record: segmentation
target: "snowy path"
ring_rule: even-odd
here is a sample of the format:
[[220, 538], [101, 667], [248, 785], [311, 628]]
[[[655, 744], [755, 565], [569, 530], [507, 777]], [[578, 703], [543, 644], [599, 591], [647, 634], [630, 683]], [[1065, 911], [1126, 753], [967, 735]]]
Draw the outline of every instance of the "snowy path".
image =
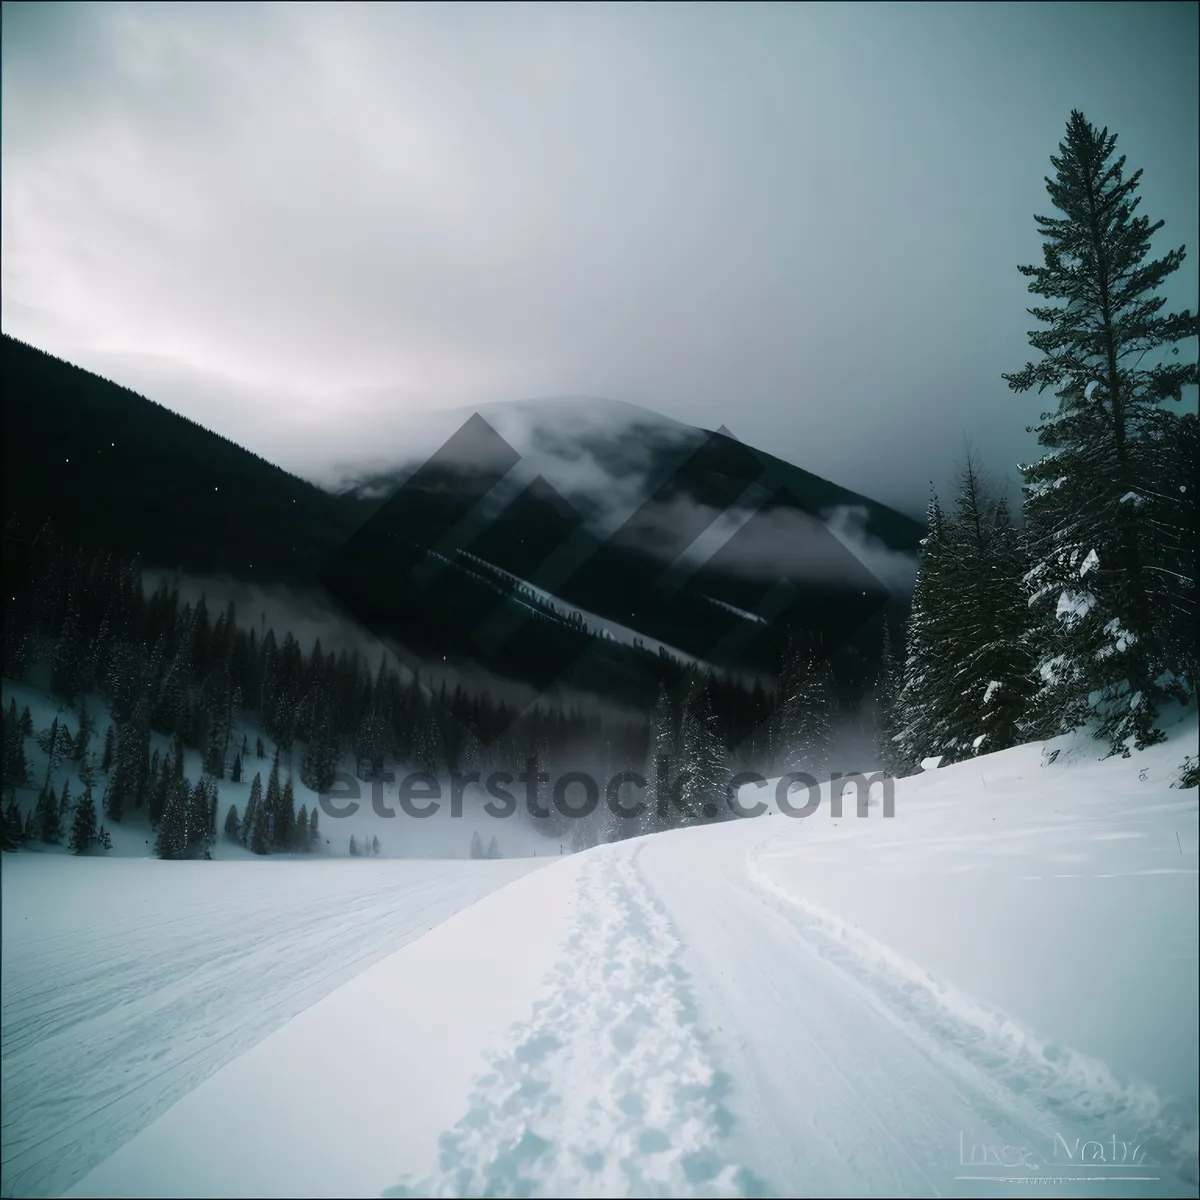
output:
[[60, 1193], [208, 1076], [360, 971], [491, 891], [531, 869], [537, 860], [451, 861], [161, 863], [154, 861], [71, 860], [61, 856], [5, 855], [3, 869], [3, 972], [1, 1037], [3, 1062], [2, 1195], [40, 1196]]
[[549, 997], [537, 1003], [532, 1020], [518, 1025], [469, 1100], [469, 1111], [441, 1141], [439, 1174], [392, 1189], [388, 1195], [698, 1195], [738, 1196], [754, 1185], [753, 1175], [721, 1156], [722, 1141], [731, 1121], [722, 1101], [731, 1081], [712, 1064], [687, 976], [680, 964], [682, 947], [672, 923], [640, 872], [639, 861], [647, 842], [592, 853], [578, 881], [577, 921], [552, 979]]

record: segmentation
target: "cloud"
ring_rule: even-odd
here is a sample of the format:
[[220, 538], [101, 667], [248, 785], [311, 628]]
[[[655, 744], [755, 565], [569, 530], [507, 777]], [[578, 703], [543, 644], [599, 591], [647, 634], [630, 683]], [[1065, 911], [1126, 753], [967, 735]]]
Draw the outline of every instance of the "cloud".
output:
[[[1042, 179], [1073, 105], [1119, 132], [1132, 164], [1145, 167], [1144, 209], [1166, 219], [1169, 245], [1182, 241], [1197, 208], [1197, 14], [1193, 5], [1103, 5], [1081, 24], [1076, 6], [713, 5], [5, 5], [2, 140], [3, 328], [70, 359], [146, 379], [155, 397], [292, 468], [316, 472], [401, 450], [407, 415], [531, 396], [587, 394], [629, 400], [706, 429], [727, 425], [742, 439], [863, 493], [919, 513], [930, 479], [942, 479], [968, 430], [1003, 470], [1029, 456], [1039, 399], [1013, 396], [998, 376], [1026, 361], [1027, 293], [1015, 266], [1041, 255], [1032, 215], [1047, 205]], [[1195, 301], [1194, 257], [1167, 287], [1179, 308]]]

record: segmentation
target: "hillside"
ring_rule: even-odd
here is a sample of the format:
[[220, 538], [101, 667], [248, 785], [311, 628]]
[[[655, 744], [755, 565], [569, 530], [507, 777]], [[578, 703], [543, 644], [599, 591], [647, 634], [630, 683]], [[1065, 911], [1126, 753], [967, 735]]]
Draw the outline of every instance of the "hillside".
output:
[[[921, 530], [915, 521], [725, 436], [678, 425], [628, 405], [608, 408], [602, 421], [579, 419], [594, 408], [516, 405], [466, 419], [419, 468], [377, 477], [337, 496], [296, 478], [214, 433], [136, 394], [6, 336], [3, 340], [4, 425], [3, 496], [7, 577], [20, 577], [23, 552], [50, 520], [58, 536], [87, 550], [139, 556], [149, 566], [318, 589], [361, 625], [401, 647], [413, 663], [453, 660], [542, 690], [558, 683], [642, 708], [651, 703], [660, 671], [657, 648], [731, 669], [770, 674], [778, 663], [784, 626], [798, 625], [817, 634], [835, 657], [844, 699], [854, 704], [873, 675], [880, 617], [886, 609], [901, 610], [907, 597], [858, 550], [835, 534], [831, 513], [858, 512], [857, 540], [900, 560], [915, 551]], [[671, 564], [708, 536], [710, 556], [695, 574], [670, 581]], [[556, 468], [581, 459], [598, 465], [601, 476], [580, 487]], [[485, 495], [493, 507], [464, 534], [462, 522]], [[597, 524], [597, 496], [609, 497], [611, 528]]]

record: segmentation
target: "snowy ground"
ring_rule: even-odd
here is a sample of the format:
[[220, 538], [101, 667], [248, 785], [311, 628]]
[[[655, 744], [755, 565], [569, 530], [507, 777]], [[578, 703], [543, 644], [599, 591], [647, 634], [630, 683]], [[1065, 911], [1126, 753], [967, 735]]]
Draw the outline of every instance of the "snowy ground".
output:
[[[773, 816], [604, 846], [528, 873], [332, 990], [193, 1090], [78, 1182], [71, 1195], [1027, 1195], [1032, 1181], [1053, 1178], [1056, 1194], [1197, 1196], [1197, 795], [1167, 786], [1197, 738], [1194, 709], [1167, 744], [1126, 760], [1095, 761], [1096, 743], [1061, 738], [1053, 764], [1033, 745], [898, 783], [894, 816], [833, 817], [827, 804], [807, 820]], [[138, 1055], [185, 1053], [167, 1021], [140, 1034]], [[261, 991], [211, 999], [213, 1028], [226, 1028]], [[300, 947], [275, 959], [283, 976], [310, 973], [313, 959]], [[91, 1035], [74, 1039], [70, 1054], [87, 1062]], [[5, 950], [8, 963], [10, 877], [5, 865]], [[89, 1108], [61, 1096], [82, 1127]], [[511, 869], [510, 863], [467, 863], [469, 871]], [[72, 931], [76, 958], [90, 948]], [[33, 1011], [57, 1013], [57, 997]]]
[[[21, 853], [2, 858], [2, 1054], [3, 1140], [0, 1176], [4, 1196], [56, 1196], [210, 1075], [365, 968], [424, 934], [435, 924], [534, 867], [537, 860], [389, 862], [385, 860], [272, 858], [237, 862], [169, 862]], [[357, 1058], [372, 1053], [370, 1030], [346, 1027], [336, 1033], [338, 1051]], [[306, 1142], [303, 1124], [293, 1131], [298, 1144]], [[217, 1152], [208, 1133], [201, 1139]]]

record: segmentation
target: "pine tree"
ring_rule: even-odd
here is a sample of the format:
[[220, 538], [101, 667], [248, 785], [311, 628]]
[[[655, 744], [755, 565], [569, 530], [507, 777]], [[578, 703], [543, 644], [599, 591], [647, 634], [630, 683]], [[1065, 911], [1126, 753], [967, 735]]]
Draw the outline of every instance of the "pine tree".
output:
[[349, 844], [349, 854], [352, 856], [359, 856], [361, 852], [354, 836], [351, 834]]
[[711, 702], [710, 688], [707, 676], [698, 673], [693, 681], [685, 704], [680, 738], [681, 762], [686, 774], [681, 796], [682, 806], [679, 823], [689, 825], [717, 817], [725, 794], [726, 774], [725, 748], [720, 738]]
[[502, 856], [498, 846], [497, 839], [493, 835], [488, 846], [486, 857], [490, 859], [500, 859]]
[[283, 787], [279, 802], [275, 838], [278, 848], [289, 851], [295, 848], [296, 813], [294, 805], [294, 787], [290, 774]]
[[827, 776], [833, 736], [833, 725], [836, 701], [834, 680], [830, 663], [819, 661], [815, 654], [809, 660], [800, 699], [798, 742], [803, 770], [820, 780]]
[[115, 735], [113, 723], [108, 725], [106, 732], [101, 767], [102, 772], [107, 773], [111, 770], [115, 757]]
[[263, 788], [260, 773], [256, 773], [251, 788], [243, 829], [247, 846], [255, 854], [264, 855], [269, 852], [268, 822], [263, 799]]
[[161, 859], [181, 859], [187, 857], [194, 839], [192, 824], [193, 807], [191, 787], [187, 779], [175, 779], [170, 784], [164, 812], [158, 826], [155, 849]]
[[25, 824], [14, 792], [9, 791], [4, 812], [4, 823], [14, 846], [25, 844]]
[[54, 844], [59, 842], [61, 837], [61, 824], [58, 798], [52, 786], [47, 783], [39, 795], [36, 806], [38, 835], [43, 842]]
[[316, 845], [319, 841], [318, 816], [318, 809], [315, 804], [310, 815], [310, 826], [309, 831], [311, 844]]
[[69, 779], [64, 782], [63, 790], [59, 798], [59, 804], [58, 813], [60, 830], [64, 829], [73, 806], [70, 794], [70, 781]]
[[237, 842], [242, 841], [241, 829], [237, 809], [234, 803], [228, 811], [224, 825], [224, 834], [230, 840]]
[[267, 844], [273, 848], [277, 845], [277, 829], [282, 793], [279, 777], [280, 749], [277, 744], [267, 786], [260, 819]]
[[894, 646], [889, 623], [885, 620], [883, 627], [879, 670], [874, 691], [876, 709], [875, 754], [881, 769], [893, 776], [900, 774], [901, 764], [895, 740], [898, 731], [896, 708], [897, 696], [902, 679], [901, 661]]
[[9, 712], [4, 721], [3, 736], [3, 787], [6, 789], [27, 784], [29, 776], [29, 765], [25, 753], [24, 743], [25, 737], [15, 707], [15, 701], [11, 701]]
[[297, 816], [293, 839], [295, 849], [302, 851], [311, 849], [311, 843], [308, 819], [307, 806], [302, 803]]
[[1153, 613], [1153, 590], [1149, 577], [1160, 554], [1145, 495], [1158, 482], [1147, 475], [1154, 462], [1153, 430], [1161, 400], [1181, 397], [1183, 386], [1198, 382], [1195, 357], [1160, 362], [1163, 350], [1200, 332], [1191, 312], [1162, 315], [1165, 298], [1152, 295], [1185, 259], [1182, 247], [1147, 263], [1151, 238], [1164, 224], [1134, 215], [1141, 170], [1124, 179], [1124, 155], [1112, 162], [1116, 138], [1073, 111], [1058, 156], [1050, 157], [1056, 176], [1045, 184], [1060, 217], [1034, 217], [1044, 240], [1044, 265], [1018, 268], [1031, 279], [1028, 290], [1057, 303], [1028, 310], [1045, 327], [1029, 333], [1030, 344], [1044, 357], [1005, 378], [1014, 391], [1055, 389], [1058, 411], [1045, 414], [1037, 433], [1047, 455], [1026, 469], [1026, 511], [1035, 557], [1030, 577], [1044, 632], [1038, 652], [1042, 687], [1037, 698], [1044, 726], [1064, 731], [1094, 716], [1097, 737], [1108, 740], [1114, 753], [1127, 753], [1128, 738], [1140, 749], [1163, 738], [1156, 726], [1158, 679], [1172, 668]]
[[473, 859], [481, 859], [485, 857], [485, 853], [483, 843], [478, 831], [473, 831], [470, 846], [470, 857]]
[[52, 775], [62, 761], [70, 752], [72, 741], [69, 729], [55, 717], [50, 727], [38, 734], [37, 741], [39, 748], [47, 757], [47, 768], [43, 789], [49, 789]]
[[73, 853], [82, 854], [89, 848], [97, 838], [97, 816], [91, 788], [87, 787], [76, 805], [73, 819], [70, 846]]
[[907, 774], [927, 758], [947, 753], [944, 719], [955, 703], [953, 691], [954, 662], [952, 654], [956, 588], [953, 558], [946, 531], [946, 524], [937, 496], [933, 496], [927, 509], [927, 527], [907, 625], [906, 654], [902, 683], [896, 699], [896, 745], [902, 773]]
[[379, 840], [377, 836], [373, 836], [371, 843], [371, 852], [373, 856], [377, 856], [381, 853], [381, 848]]
[[85, 760], [90, 742], [94, 732], [94, 721], [87, 707], [86, 698], [82, 698], [80, 703], [79, 716], [79, 727], [73, 745], [73, 758], [77, 761]]
[[240, 752], [235, 758], [231, 773], [231, 781], [237, 783], [242, 782], [242, 757]]
[[[677, 750], [677, 723], [674, 705], [664, 681], [660, 680], [656, 701], [651, 717], [649, 751], [644, 773], [647, 783], [645, 808], [640, 823], [642, 833], [665, 828], [670, 819], [669, 812], [671, 797], [659, 793], [659, 765], [664, 764], [664, 779], [669, 787], [671, 778], [679, 766]], [[660, 817], [660, 807], [664, 810]]]

